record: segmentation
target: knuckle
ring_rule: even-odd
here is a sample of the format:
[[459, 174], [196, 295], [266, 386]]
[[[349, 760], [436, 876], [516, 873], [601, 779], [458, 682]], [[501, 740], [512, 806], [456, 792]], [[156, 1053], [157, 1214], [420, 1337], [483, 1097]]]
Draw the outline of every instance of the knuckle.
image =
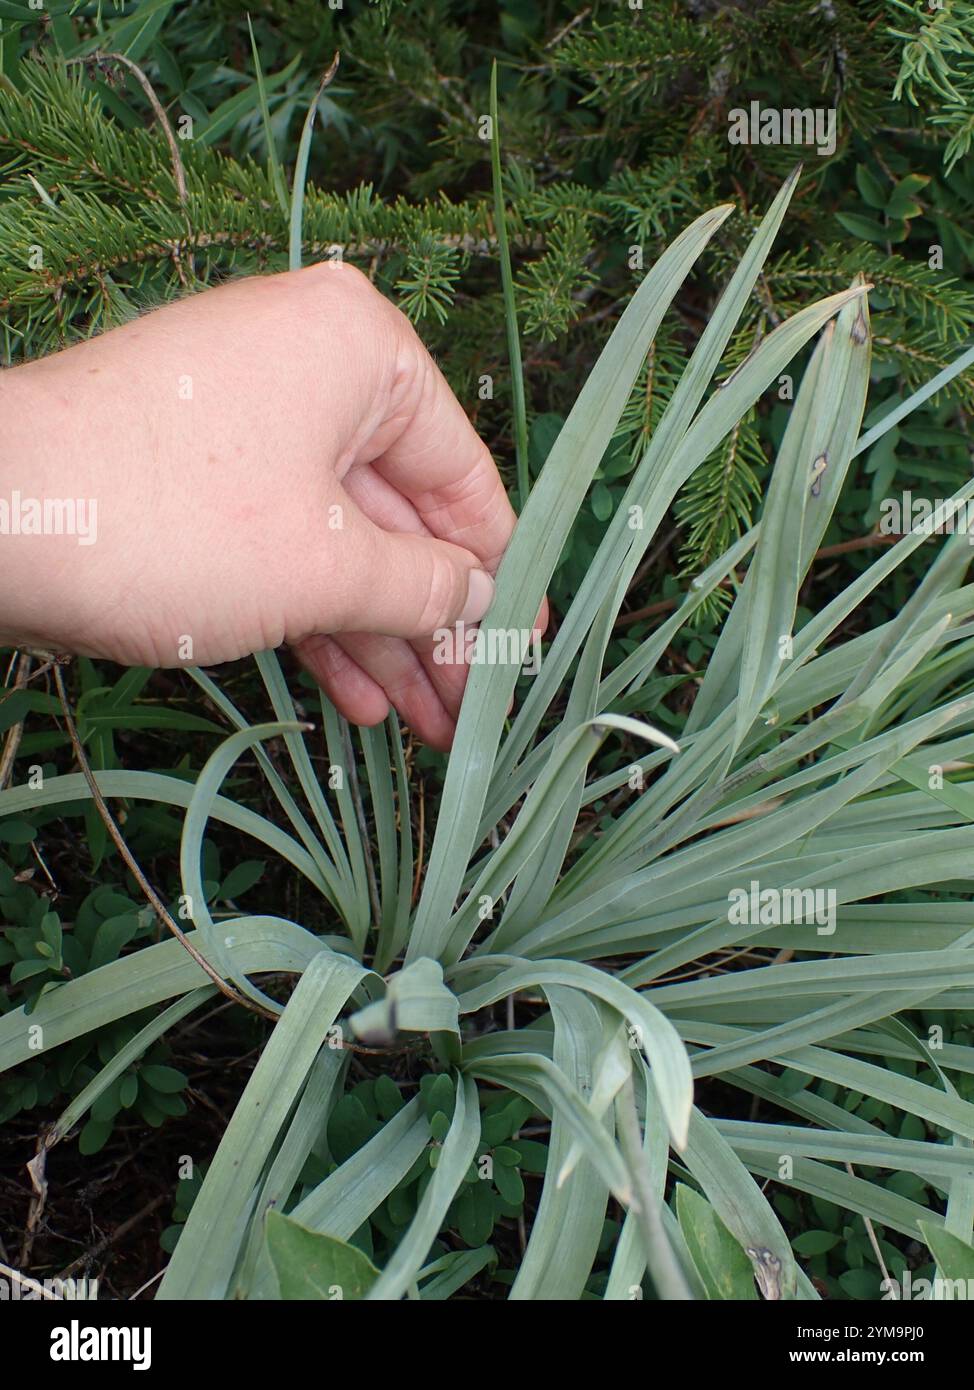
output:
[[461, 576], [458, 570], [439, 554], [435, 554], [429, 569], [426, 599], [418, 621], [418, 631], [422, 634], [430, 634], [438, 628], [454, 621], [459, 615], [465, 595], [459, 593]]
[[401, 670], [392, 677], [384, 678], [383, 687], [388, 698], [395, 704], [407, 704], [413, 696], [425, 694], [428, 686], [428, 681], [421, 669], [417, 666]]
[[364, 273], [356, 267], [344, 261], [323, 261], [307, 267], [289, 277], [291, 286], [296, 296], [306, 301], [310, 295], [315, 313], [354, 312], [356, 317], [366, 314], [376, 319], [384, 318], [384, 306], [386, 302]]
[[327, 259], [308, 266], [301, 271], [300, 275], [309, 279], [318, 279], [342, 285], [343, 288], [351, 292], [359, 290], [373, 294], [377, 293], [367, 275], [354, 265], [343, 259]]

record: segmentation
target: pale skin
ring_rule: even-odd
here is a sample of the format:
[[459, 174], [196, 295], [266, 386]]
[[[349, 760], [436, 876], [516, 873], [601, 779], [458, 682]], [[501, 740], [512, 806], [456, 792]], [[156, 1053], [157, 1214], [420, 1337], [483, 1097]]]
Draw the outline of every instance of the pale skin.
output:
[[213, 665], [287, 642], [347, 719], [370, 726], [383, 720], [392, 705], [424, 741], [441, 750], [451, 745], [467, 670], [433, 660], [435, 630], [480, 621], [492, 601], [494, 575], [516, 520], [493, 460], [409, 322], [354, 267], [325, 264], [295, 273], [245, 279], [193, 296], [47, 358], [0, 373], [0, 495], [97, 499], [97, 540], [84, 547], [72, 535], [0, 535], [0, 645], [25, 646], [150, 666]]

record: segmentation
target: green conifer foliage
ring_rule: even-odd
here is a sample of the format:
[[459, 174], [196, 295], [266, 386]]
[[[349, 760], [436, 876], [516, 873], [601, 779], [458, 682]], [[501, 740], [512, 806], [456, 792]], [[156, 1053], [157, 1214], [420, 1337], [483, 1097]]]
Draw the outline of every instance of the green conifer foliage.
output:
[[[807, 169], [782, 246], [763, 277], [730, 349], [736, 361], [808, 296], [841, 289], [859, 272], [872, 284], [876, 365], [893, 395], [928, 378], [966, 343], [971, 312], [973, 178], [966, 158], [974, 129], [974, 5], [951, 0], [935, 12], [900, 0], [770, 0], [744, 5], [725, 0], [598, 0], [588, 5], [551, 0], [426, 0], [422, 5], [351, 0], [333, 9], [317, 0], [130, 0], [114, 5], [53, 0], [41, 16], [24, 0], [1, 0], [0, 21], [0, 344], [5, 363], [49, 351], [165, 300], [234, 275], [286, 268], [288, 230], [272, 167], [293, 165], [302, 115], [335, 51], [342, 55], [338, 76], [322, 95], [305, 212], [304, 263], [340, 253], [366, 270], [416, 321], [494, 450], [509, 459], [509, 385], [490, 190], [488, 95], [490, 62], [499, 58], [501, 147], [531, 417], [560, 412], [667, 234], [707, 203], [732, 198], [743, 210], [719, 235], [710, 279], [689, 281], [624, 416], [622, 443], [634, 459], [724, 280], [782, 177], [802, 155]], [[677, 508], [680, 568], [687, 573], [712, 559], [752, 518], [761, 471], [780, 430], [764, 403], [692, 480]], [[828, 156], [787, 144], [731, 144], [728, 118], [754, 103], [776, 108], [836, 110], [836, 147]], [[172, 142], [131, 66], [97, 58], [113, 52], [140, 66], [172, 132]], [[966, 372], [952, 385], [952, 410], [974, 406], [974, 375]], [[264, 79], [270, 135], [265, 127], [248, 28], [249, 13]]]

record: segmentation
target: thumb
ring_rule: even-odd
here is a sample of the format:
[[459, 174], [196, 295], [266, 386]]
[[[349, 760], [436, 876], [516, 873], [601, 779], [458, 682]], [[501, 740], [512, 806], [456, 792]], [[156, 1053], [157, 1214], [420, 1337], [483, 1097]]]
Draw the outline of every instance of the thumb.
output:
[[494, 598], [494, 582], [475, 555], [461, 547], [429, 536], [383, 531], [359, 512], [349, 534], [341, 580], [342, 598], [340, 629], [333, 625], [327, 630], [376, 633], [413, 640], [461, 623], [468, 627], [483, 619]]

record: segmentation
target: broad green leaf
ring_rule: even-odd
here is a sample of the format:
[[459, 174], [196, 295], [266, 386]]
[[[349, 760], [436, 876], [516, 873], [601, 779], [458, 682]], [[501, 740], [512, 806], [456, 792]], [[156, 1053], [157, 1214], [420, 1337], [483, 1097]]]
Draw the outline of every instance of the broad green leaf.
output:
[[756, 1298], [753, 1267], [741, 1247], [714, 1211], [710, 1203], [684, 1184], [677, 1184], [675, 1196], [678, 1219], [697, 1271], [711, 1299], [751, 1300]]
[[271, 1211], [266, 1219], [266, 1241], [279, 1285], [282, 1299], [312, 1301], [358, 1300], [365, 1298], [380, 1273], [359, 1249], [331, 1236], [311, 1231], [279, 1212]]
[[773, 1299], [794, 1297], [797, 1277], [796, 1266], [789, 1242], [767, 1199], [710, 1120], [695, 1109], [692, 1115], [684, 1158], [687, 1167], [705, 1193], [718, 1217], [747, 1256], [764, 1295]]

